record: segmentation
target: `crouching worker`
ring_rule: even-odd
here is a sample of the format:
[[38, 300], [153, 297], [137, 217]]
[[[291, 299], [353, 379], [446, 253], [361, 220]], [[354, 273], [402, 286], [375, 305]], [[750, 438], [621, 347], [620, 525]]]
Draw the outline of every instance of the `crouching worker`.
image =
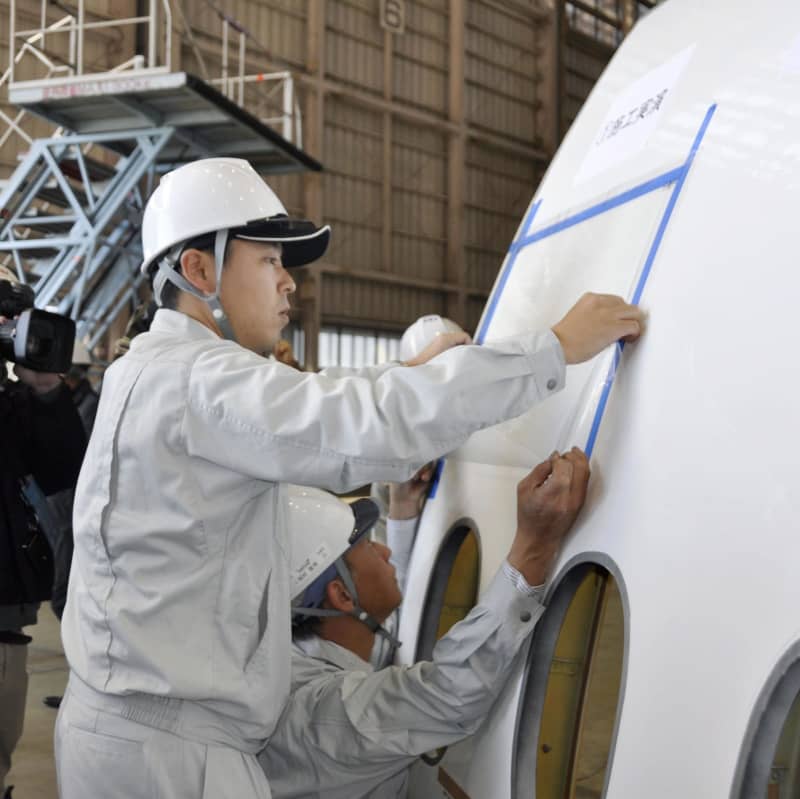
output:
[[373, 671], [368, 661], [376, 635], [389, 636], [381, 625], [402, 600], [388, 548], [365, 535], [379, 515], [371, 500], [360, 500], [350, 507], [323, 492], [295, 488], [291, 516], [293, 525], [315, 527], [316, 536], [293, 534], [292, 592], [295, 597], [291, 697], [272, 738], [259, 757], [276, 799], [291, 797], [341, 799], [405, 797], [409, 768], [419, 756], [473, 734], [487, 716], [544, 609], [541, 598], [547, 573], [585, 500], [589, 469], [585, 454], [576, 449], [538, 465], [518, 486], [518, 527], [507, 558], [475, 608], [438, 642], [431, 661]]

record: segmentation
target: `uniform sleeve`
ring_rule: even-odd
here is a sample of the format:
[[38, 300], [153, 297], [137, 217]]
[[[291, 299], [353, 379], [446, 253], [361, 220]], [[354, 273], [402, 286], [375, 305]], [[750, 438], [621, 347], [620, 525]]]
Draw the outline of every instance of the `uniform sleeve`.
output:
[[346, 377], [304, 373], [233, 347], [218, 347], [201, 354], [191, 368], [184, 425], [188, 452], [260, 479], [308, 484], [343, 492], [376, 480], [405, 481], [421, 466], [460, 446], [473, 432], [517, 416], [563, 387], [565, 367], [560, 343], [551, 331], [522, 335], [488, 346], [458, 346], [421, 366], [374, 369]]
[[465, 620], [454, 626], [435, 648], [432, 662], [419, 663], [411, 667], [390, 667], [376, 672], [332, 671], [304, 684], [301, 666], [296, 668], [292, 696], [276, 732], [261, 758], [266, 770], [291, 768], [295, 781], [301, 779], [301, 763], [314, 763], [313, 787], [325, 796], [325, 788], [342, 788], [343, 782], [376, 784], [409, 765], [413, 758], [439, 747], [451, 744], [474, 732], [484, 720], [505, 682], [544, 608], [536, 598], [521, 593], [501, 570], [479, 603]]
[[334, 379], [353, 376], [364, 377], [371, 380], [375, 380], [382, 374], [390, 369], [394, 368], [402, 364], [398, 361], [391, 361], [380, 364], [362, 367], [344, 367], [340, 366], [323, 368], [318, 374]]

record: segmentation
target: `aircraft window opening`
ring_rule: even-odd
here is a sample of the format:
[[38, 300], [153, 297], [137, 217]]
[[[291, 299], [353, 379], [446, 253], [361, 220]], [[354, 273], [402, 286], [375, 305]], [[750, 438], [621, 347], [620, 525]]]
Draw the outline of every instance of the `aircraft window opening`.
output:
[[559, 583], [540, 622], [531, 645], [519, 711], [515, 747], [514, 786], [516, 797], [535, 795], [536, 799], [599, 799], [605, 795], [619, 710], [625, 660], [626, 624], [625, 604], [620, 584], [608, 569], [595, 564], [582, 564], [570, 570]]
[[468, 520], [461, 520], [452, 527], [445, 537], [432, 570], [424, 604], [416, 655], [417, 660], [430, 660], [436, 643], [456, 623], [466, 617], [477, 601], [480, 573], [480, 547], [476, 525]]
[[790, 656], [783, 659], [775, 669], [757, 703], [740, 758], [740, 764], [731, 794], [732, 799], [749, 799], [756, 796], [765, 799], [796, 799], [800, 793], [800, 644], [796, 644]]
[[767, 786], [766, 799], [793, 799], [800, 795], [800, 693], [795, 699], [784, 723], [771, 765], [769, 782]]

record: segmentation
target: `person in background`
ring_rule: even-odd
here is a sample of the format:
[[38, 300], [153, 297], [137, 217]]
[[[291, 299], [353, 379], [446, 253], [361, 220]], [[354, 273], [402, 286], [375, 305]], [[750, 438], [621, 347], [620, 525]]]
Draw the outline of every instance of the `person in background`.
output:
[[[405, 579], [411, 557], [419, 519], [437, 470], [439, 462], [432, 462], [415, 474], [410, 480], [400, 484], [375, 482], [371, 484], [370, 497], [377, 505], [380, 511], [380, 516], [372, 531], [374, 540], [387, 544], [392, 552], [391, 562], [397, 570], [401, 590], [405, 590]], [[439, 336], [456, 335], [463, 336], [467, 342], [471, 342], [469, 335], [454, 321], [436, 314], [428, 314], [414, 321], [404, 332], [400, 342], [399, 353], [401, 361], [408, 361], [417, 356]], [[378, 670], [394, 660], [395, 650], [386, 637], [377, 636], [370, 663]], [[386, 621], [386, 628], [394, 635], [399, 625], [399, 608]], [[394, 514], [390, 523], [390, 505], [394, 506]]]
[[[438, 337], [452, 335], [462, 337], [465, 343], [471, 343], [471, 337], [456, 323], [448, 318], [435, 314], [428, 314], [414, 321], [404, 332], [399, 345], [399, 355], [401, 362], [408, 362], [416, 357]], [[370, 497], [380, 508], [380, 517], [373, 530], [373, 539], [387, 543], [387, 526], [386, 521], [390, 498], [390, 484], [385, 482], [373, 482], [371, 486]], [[434, 470], [427, 478], [427, 484], [431, 481], [437, 464], [432, 464]], [[427, 492], [419, 497], [421, 511]]]
[[[0, 441], [3, 447], [0, 462], [0, 795], [7, 799], [11, 796], [11, 786], [5, 785], [12, 754], [22, 733], [28, 684], [27, 665], [27, 646], [31, 639], [22, 628], [36, 624], [39, 604], [50, 598], [53, 586], [53, 556], [39, 518], [26, 494], [26, 488], [33, 480], [45, 496], [75, 485], [87, 442], [81, 421], [67, 389], [58, 374], [33, 372], [20, 366], [13, 367], [19, 382], [8, 380], [7, 363], [0, 357]], [[16, 282], [16, 276], [0, 267], [0, 279]]]
[[[518, 654], [526, 646], [542, 612], [546, 577], [585, 500], [589, 474], [588, 459], [576, 448], [536, 466], [517, 486], [517, 531], [503, 564], [473, 610], [437, 643], [431, 661], [373, 671], [368, 661], [376, 636], [388, 637], [383, 623], [401, 602], [402, 594], [388, 548], [364, 535], [379, 512], [370, 500], [362, 500], [346, 510], [332, 497], [295, 498], [293, 519], [299, 528], [312, 526], [325, 543], [325, 557], [303, 543], [292, 552], [293, 633], [291, 698], [273, 735], [258, 759], [269, 779], [274, 799], [399, 799], [406, 796], [409, 767], [423, 754], [454, 743], [473, 733], [485, 719], [510, 676]], [[293, 541], [308, 541], [297, 530]]]

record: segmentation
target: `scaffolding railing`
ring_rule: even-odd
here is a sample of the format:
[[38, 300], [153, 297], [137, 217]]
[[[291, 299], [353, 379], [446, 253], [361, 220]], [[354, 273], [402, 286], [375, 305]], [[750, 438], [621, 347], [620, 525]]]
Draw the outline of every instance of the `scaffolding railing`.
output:
[[[278, 130], [284, 138], [302, 149], [302, 117], [296, 95], [293, 76], [289, 71], [272, 73], [240, 74], [212, 80], [208, 82], [220, 88], [223, 94], [258, 117], [261, 122]], [[255, 87], [264, 89], [259, 94], [245, 94], [246, 87]]]
[[[170, 72], [174, 61], [172, 51], [173, 16], [169, 0], [149, 0], [149, 14], [119, 19], [86, 20], [85, 0], [78, 0], [76, 13], [67, 15], [52, 24], [47, 23], [48, 0], [40, 0], [40, 27], [17, 30], [17, 1], [10, 0], [9, 15], [9, 64], [0, 81], [0, 88], [17, 81], [17, 66], [27, 54], [38, 60], [46, 69], [43, 80], [128, 71], [137, 74]], [[278, 130], [285, 139], [302, 149], [302, 117], [292, 74], [288, 71], [247, 73], [247, 31], [235, 20], [219, 11], [221, 26], [221, 75], [207, 81], [232, 101], [245, 108], [263, 123]], [[109, 28], [120, 28], [145, 25], [147, 54], [138, 53], [118, 64], [89, 71], [84, 57], [87, 32]], [[32, 139], [19, 124], [24, 117], [24, 110], [13, 118], [0, 110], [0, 119], [8, 126], [0, 136], [0, 146], [15, 133], [29, 144]], [[48, 51], [46, 42], [67, 36], [66, 57], [59, 57]], [[236, 60], [231, 59], [232, 34], [238, 36]]]
[[[14, 270], [35, 289], [37, 306], [54, 306], [76, 319], [79, 335], [93, 346], [125, 304], [135, 302], [141, 281], [137, 266], [141, 259], [140, 231], [141, 213], [162, 162], [166, 164], [171, 140], [192, 135], [155, 114], [149, 127], [144, 112], [134, 128], [122, 114], [123, 127], [103, 131], [105, 117], [96, 131], [79, 125], [98, 112], [80, 106], [81, 88], [106, 85], [100, 75], [109, 75], [108, 86], [119, 85], [122, 78], [152, 76], [152, 83], [170, 83], [174, 77], [188, 78], [179, 70], [173, 74], [173, 18], [169, 0], [149, 0], [148, 14], [109, 20], [87, 10], [85, 0], [76, 0], [63, 17], [50, 21], [54, 3], [40, 0], [38, 27], [17, 24], [32, 4], [9, 0], [9, 62], [0, 79], [0, 89], [22, 95], [39, 92], [44, 99], [15, 110], [0, 109], [0, 149], [15, 135], [21, 142], [15, 153], [21, 162], [8, 180], [0, 181], [0, 261]], [[292, 73], [288, 70], [247, 74], [247, 39], [252, 37], [235, 21], [221, 13], [221, 77], [204, 79], [224, 96], [279, 133], [295, 147], [302, 149], [302, 118]], [[98, 66], [92, 56], [94, 40], [104, 28], [135, 30], [115, 62]], [[25, 123], [32, 111], [50, 121], [55, 131], [47, 138], [38, 138]], [[144, 101], [114, 96], [113, 109], [144, 108]], [[230, 58], [231, 31], [238, 32], [238, 60]], [[74, 117], [58, 104], [75, 96]], [[191, 28], [184, 18], [185, 34], [191, 38]], [[241, 135], [259, 127], [246, 124]], [[223, 110], [229, 104], [213, 100]], [[49, 108], [48, 99], [59, 107]], [[207, 103], [202, 92], [196, 96]]]
[[[11, 51], [10, 65], [0, 77], [0, 92], [13, 80], [15, 68], [26, 56], [37, 60], [47, 68], [46, 78], [61, 74], [70, 74], [70, 64], [56, 64], [44, 51], [45, 35], [74, 24], [74, 16], [67, 15], [56, 22], [32, 34], [23, 42], [18, 51]], [[0, 149], [4, 146], [11, 136], [16, 134], [27, 144], [32, 143], [32, 137], [22, 128], [22, 122], [28, 112], [24, 109], [20, 109], [13, 118], [0, 109], [0, 120], [6, 123], [6, 128], [0, 135]], [[74, 30], [70, 40], [70, 53], [74, 47]]]
[[[86, 74], [86, 66], [84, 56], [87, 31], [109, 28], [118, 29], [131, 26], [147, 25], [147, 53], [145, 63], [140, 59], [126, 59], [125, 65], [139, 70], [166, 72], [171, 71], [172, 51], [171, 45], [172, 23], [172, 13], [168, 0], [149, 0], [149, 14], [132, 17], [87, 21], [85, 0], [78, 0], [77, 15], [67, 15], [56, 25], [47, 25], [47, 0], [40, 0], [40, 27], [21, 30], [16, 29], [17, 17], [16, 0], [10, 0], [9, 15], [9, 82], [14, 83], [19, 40], [24, 40], [23, 46], [37, 46], [44, 54], [46, 50], [46, 37], [69, 34], [68, 56], [64, 65], [66, 76], [80, 76]], [[163, 55], [159, 56], [158, 40], [162, 34], [164, 38]], [[121, 65], [110, 68], [106, 66], [101, 72], [118, 71]], [[159, 8], [165, 18], [161, 24]]]

